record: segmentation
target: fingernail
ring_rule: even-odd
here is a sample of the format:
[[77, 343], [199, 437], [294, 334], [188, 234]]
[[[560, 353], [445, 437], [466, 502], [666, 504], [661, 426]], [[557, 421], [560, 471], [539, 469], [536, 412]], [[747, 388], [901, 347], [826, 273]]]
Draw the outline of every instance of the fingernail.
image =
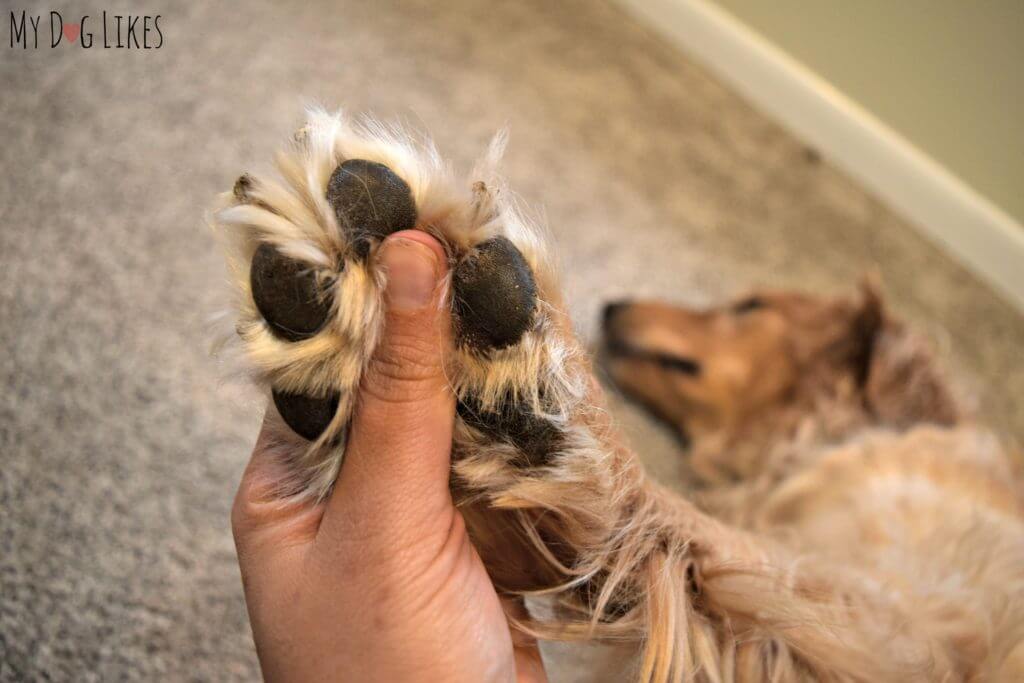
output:
[[400, 238], [392, 238], [385, 243], [380, 254], [381, 263], [386, 268], [387, 276], [386, 296], [391, 310], [417, 310], [426, 306], [432, 300], [438, 277], [438, 261], [435, 252], [424, 244], [417, 241]]

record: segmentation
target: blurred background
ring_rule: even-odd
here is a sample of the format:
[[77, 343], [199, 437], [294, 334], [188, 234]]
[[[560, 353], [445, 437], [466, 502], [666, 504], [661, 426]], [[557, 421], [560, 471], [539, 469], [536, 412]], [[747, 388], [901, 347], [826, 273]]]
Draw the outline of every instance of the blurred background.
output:
[[1024, 82], [1017, 67], [1024, 62], [1024, 4], [1016, 0], [986, 0], [977, 4], [955, 0], [859, 0], [856, 4], [839, 0], [778, 0], [768, 3], [755, 0], [673, 0], [635, 3], [623, 0], [626, 5], [658, 11], [658, 4], [699, 7], [724, 11], [718, 16], [752, 30], [859, 105], [1010, 215], [1018, 224], [1024, 221], [1024, 192], [1020, 192], [1024, 168]]
[[[969, 271], [905, 210], [896, 211], [845, 170], [844, 158], [783, 127], [761, 90], [748, 94], [721, 69], [652, 22], [651, 8], [598, 0], [487, 2], [418, 0], [129, 4], [111, 1], [64, 8], [36, 5], [16, 9], [40, 17], [40, 48], [19, 49], [0, 37], [0, 384], [0, 680], [252, 680], [258, 676], [228, 523], [229, 503], [256, 434], [263, 406], [210, 358], [207, 320], [226, 304], [226, 275], [203, 216], [216, 193], [229, 189], [240, 172], [264, 166], [312, 101], [402, 122], [430, 133], [457, 168], [467, 169], [502, 125], [512, 130], [504, 172], [553, 235], [578, 331], [593, 343], [601, 304], [613, 298], [651, 296], [698, 306], [761, 284], [833, 293], [851, 292], [862, 272], [880, 272], [893, 309], [933, 338], [947, 364], [981, 396], [984, 419], [1010, 439], [1023, 438], [1024, 317], [975, 262]], [[878, 32], [857, 27], [837, 12], [784, 2], [777, 13], [740, 0], [721, 0], [733, 20], [758, 30], [942, 165], [1018, 227], [1022, 152], [1019, 110], [1022, 81], [998, 70], [1005, 55], [964, 68], [944, 84], [918, 82], [899, 60], [928, 59], [938, 28], [909, 14], [889, 42], [914, 29], [918, 42], [876, 64], [867, 56], [885, 54]], [[633, 406], [615, 398], [614, 414], [657, 478], [685, 488], [683, 458], [673, 437]], [[99, 22], [107, 14], [161, 16], [159, 49], [102, 49]], [[583, 648], [550, 649], [552, 681], [596, 681], [601, 654]], [[82, 49], [82, 35], [50, 49], [49, 11], [73, 24], [89, 13], [94, 47]], [[825, 62], [840, 50], [881, 76], [855, 80]], [[1001, 44], [1011, 10], [977, 44]], [[825, 28], [850, 42], [818, 40]], [[975, 153], [967, 134], [988, 136]], [[1017, 3], [976, 5], [983, 13]], [[955, 103], [928, 98], [960, 92]]]

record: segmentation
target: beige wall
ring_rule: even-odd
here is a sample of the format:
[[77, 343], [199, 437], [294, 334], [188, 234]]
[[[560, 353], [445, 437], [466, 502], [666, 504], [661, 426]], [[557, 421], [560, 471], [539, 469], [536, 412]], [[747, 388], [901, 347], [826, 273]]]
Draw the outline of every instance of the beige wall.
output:
[[1024, 0], [712, 0], [811, 69], [1024, 224]]

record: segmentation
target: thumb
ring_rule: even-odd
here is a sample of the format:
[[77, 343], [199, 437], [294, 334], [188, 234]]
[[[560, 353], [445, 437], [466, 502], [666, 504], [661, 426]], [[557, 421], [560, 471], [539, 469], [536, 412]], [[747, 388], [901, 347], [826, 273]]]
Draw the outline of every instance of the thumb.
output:
[[445, 302], [445, 252], [438, 241], [420, 230], [395, 232], [384, 241], [376, 257], [386, 276], [385, 302], [387, 310], [383, 334], [363, 376], [347, 443], [343, 466], [325, 513], [320, 532], [329, 534], [340, 528], [343, 535], [351, 538], [353, 527], [357, 527], [359, 538], [378, 530], [384, 538], [394, 538], [396, 533], [422, 531], [422, 524], [449, 519], [453, 510], [448, 485], [449, 469], [455, 402], [444, 372], [444, 360], [451, 343], [450, 318]]

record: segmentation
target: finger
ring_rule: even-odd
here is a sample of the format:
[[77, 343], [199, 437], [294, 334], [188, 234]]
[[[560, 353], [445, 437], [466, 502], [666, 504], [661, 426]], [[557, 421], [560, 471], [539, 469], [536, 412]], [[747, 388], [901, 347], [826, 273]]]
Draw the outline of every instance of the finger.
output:
[[453, 512], [448, 484], [450, 454], [455, 405], [444, 371], [444, 362], [451, 336], [444, 284], [447, 269], [442, 245], [422, 231], [400, 231], [386, 239], [377, 257], [387, 279], [385, 298], [387, 313], [382, 337], [363, 376], [347, 443], [344, 463], [326, 512], [321, 534], [357, 525], [360, 537], [378, 531], [386, 538], [418, 526], [425, 520], [444, 522], [446, 513]]
[[286, 465], [278, 450], [289, 446], [276, 436], [274, 424], [265, 418], [248, 464], [243, 474], [233, 503], [231, 515], [232, 529], [243, 575], [252, 564], [266, 564], [273, 556], [283, 561], [314, 540], [323, 512], [323, 506], [282, 496], [280, 483], [287, 480]]

